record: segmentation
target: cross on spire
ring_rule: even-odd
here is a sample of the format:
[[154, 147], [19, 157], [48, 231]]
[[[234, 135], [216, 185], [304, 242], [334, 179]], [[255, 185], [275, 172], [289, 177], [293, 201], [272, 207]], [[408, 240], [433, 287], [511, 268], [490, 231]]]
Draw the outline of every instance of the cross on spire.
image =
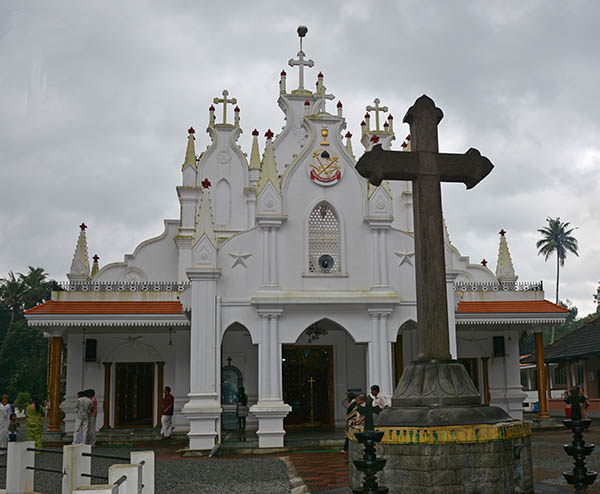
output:
[[234, 98], [228, 99], [229, 93], [227, 89], [224, 89], [222, 93], [223, 97], [224, 98], [221, 98], [215, 97], [212, 102], [216, 104], [223, 103], [223, 124], [227, 124], [227, 104], [236, 104], [238, 99]]
[[302, 40], [304, 36], [306, 36], [308, 29], [306, 26], [298, 26], [297, 32], [299, 37], [300, 45], [300, 49], [297, 54], [298, 58], [297, 60], [291, 59], [288, 62], [289, 66], [293, 67], [298, 65], [299, 69], [299, 85], [298, 90], [304, 90], [304, 67], [314, 67], [314, 61], [310, 59], [306, 60], [305, 58], [305, 54], [302, 49]]
[[385, 106], [379, 106], [380, 102], [379, 98], [375, 98], [374, 101], [374, 106], [369, 105], [365, 107], [367, 112], [374, 111], [375, 113], [375, 117], [376, 125], [375, 130], [377, 131], [381, 131], [380, 126], [380, 120], [379, 113], [382, 112], [387, 112], [389, 107]]

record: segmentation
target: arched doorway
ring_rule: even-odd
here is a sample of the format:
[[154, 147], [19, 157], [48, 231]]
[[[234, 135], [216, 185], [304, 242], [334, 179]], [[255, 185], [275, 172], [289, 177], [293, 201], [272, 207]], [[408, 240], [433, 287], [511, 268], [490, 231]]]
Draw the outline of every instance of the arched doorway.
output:
[[223, 334], [221, 349], [221, 381], [220, 396], [222, 409], [221, 422], [222, 437], [224, 441], [240, 439], [240, 436], [245, 437], [244, 432], [256, 430], [257, 424], [256, 419], [248, 413], [245, 431], [238, 430], [238, 423], [237, 404], [242, 392], [242, 388], [248, 399], [247, 404], [248, 408], [258, 401], [258, 346], [252, 343], [251, 336], [246, 327], [239, 323], [232, 323]]
[[343, 426], [345, 422], [345, 412], [344, 400], [347, 392], [364, 393], [366, 389], [366, 344], [357, 344], [352, 337], [343, 327], [325, 317], [309, 325], [303, 332], [293, 345], [282, 345], [282, 356], [283, 400], [293, 408], [284, 421], [286, 430], [318, 429], [330, 429]]

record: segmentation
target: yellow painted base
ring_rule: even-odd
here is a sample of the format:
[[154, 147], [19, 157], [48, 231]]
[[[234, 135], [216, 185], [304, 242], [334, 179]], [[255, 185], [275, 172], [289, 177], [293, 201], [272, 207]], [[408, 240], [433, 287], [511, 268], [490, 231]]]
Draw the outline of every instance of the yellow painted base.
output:
[[[381, 444], [457, 444], [480, 443], [503, 440], [510, 440], [531, 435], [531, 428], [529, 423], [519, 421], [494, 424], [458, 425], [448, 426], [424, 427], [377, 427], [374, 429], [385, 432]], [[350, 440], [357, 441], [353, 433], [362, 430], [360, 426], [348, 430], [347, 435]]]

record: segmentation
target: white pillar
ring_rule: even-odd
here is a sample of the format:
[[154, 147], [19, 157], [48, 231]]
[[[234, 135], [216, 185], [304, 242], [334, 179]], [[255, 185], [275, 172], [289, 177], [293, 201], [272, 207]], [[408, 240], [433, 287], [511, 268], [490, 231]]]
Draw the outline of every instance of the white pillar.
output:
[[26, 449], [35, 447], [35, 442], [30, 441], [24, 442], [9, 442], [7, 446], [6, 481], [6, 493], [11, 494], [23, 494], [33, 492], [34, 486], [34, 471], [26, 468], [28, 466], [34, 467], [34, 452]]
[[505, 333], [505, 344], [506, 354], [504, 358], [504, 362], [506, 375], [506, 388], [505, 399], [508, 407], [507, 412], [515, 419], [522, 420], [523, 416], [523, 402], [527, 395], [522, 389], [520, 377], [520, 363], [519, 340], [519, 331], [507, 330]]
[[83, 473], [91, 474], [91, 457], [84, 457], [83, 453], [91, 453], [92, 445], [78, 444], [75, 445], [67, 445], [63, 447], [63, 465], [62, 494], [71, 494], [74, 489], [81, 486], [89, 486], [91, 483], [91, 478], [82, 476]]
[[77, 399], [77, 392], [84, 389], [83, 376], [82, 370], [84, 357], [81, 332], [73, 334], [69, 334], [67, 338], [67, 349], [68, 353], [67, 364], [66, 389], [65, 398], [61, 405], [61, 407], [65, 413], [65, 432], [69, 433], [74, 431], [75, 417], [75, 407]]
[[190, 337], [190, 385], [189, 400], [183, 408], [183, 413], [190, 420], [189, 443], [190, 450], [209, 450], [214, 447], [218, 434], [217, 425], [221, 412], [218, 389], [218, 368], [220, 364], [220, 339], [216, 316], [216, 283], [221, 274], [218, 268], [191, 268], [187, 270], [187, 274], [192, 284], [191, 288], [192, 292], [191, 298], [192, 302]]
[[270, 270], [269, 247], [269, 228], [262, 228], [262, 275], [263, 279], [262, 281], [262, 285], [267, 286], [270, 284]]
[[130, 458], [131, 464], [142, 464], [142, 486], [141, 494], [154, 494], [155, 490], [155, 455], [154, 451], [135, 451], [130, 453]]
[[126, 476], [127, 478], [119, 487], [118, 494], [140, 494], [142, 491], [142, 478], [141, 465], [137, 464], [114, 464], [109, 467], [109, 484], [113, 484], [119, 480], [122, 476]]
[[373, 385], [379, 385], [381, 394], [390, 402], [393, 392], [392, 362], [391, 355], [391, 345], [388, 336], [388, 317], [392, 310], [377, 309], [368, 309], [371, 322], [371, 339], [368, 345], [368, 367], [367, 384], [368, 388]]
[[446, 271], [446, 278], [447, 301], [448, 313], [448, 320], [449, 342], [449, 349], [452, 359], [456, 359], [458, 355], [457, 350], [456, 323], [455, 315], [457, 303], [455, 299], [454, 282], [458, 275], [458, 273], [450, 271]]
[[262, 320], [261, 337], [259, 343], [259, 401], [249, 410], [258, 418], [258, 429], [259, 447], [263, 448], [274, 447], [283, 447], [285, 432], [283, 425], [283, 420], [291, 410], [291, 407], [283, 402], [282, 377], [281, 344], [279, 340], [279, 331], [278, 324], [279, 318], [283, 312], [281, 308], [257, 309]]
[[178, 282], [188, 282], [186, 271], [192, 264], [192, 244], [193, 236], [181, 236], [179, 235], [174, 238], [178, 249]]

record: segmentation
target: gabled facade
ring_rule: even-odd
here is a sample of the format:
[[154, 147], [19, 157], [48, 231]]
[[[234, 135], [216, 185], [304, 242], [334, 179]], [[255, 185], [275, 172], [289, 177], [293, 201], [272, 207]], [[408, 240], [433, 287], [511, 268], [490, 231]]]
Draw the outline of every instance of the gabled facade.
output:
[[[286, 71], [280, 73], [278, 101], [286, 123], [278, 135], [267, 129], [261, 158], [258, 131], [254, 131], [249, 161], [236, 142], [242, 132], [239, 106], [226, 90], [210, 105], [207, 131], [210, 141], [205, 151], [196, 156], [196, 132], [189, 128], [179, 194], [180, 218], [166, 221], [161, 236], [144, 241], [122, 261], [98, 268], [93, 277], [86, 271], [87, 239], [82, 229], [68, 283], [53, 293], [52, 301], [27, 312], [28, 323], [44, 328], [58, 348], [64, 343], [68, 349], [66, 387], [62, 403], [67, 433], [73, 429], [76, 391], [95, 387], [100, 405], [98, 424], [110, 427], [154, 426], [159, 420], [162, 385], [170, 385], [175, 396], [175, 425], [188, 433], [191, 449], [210, 449], [235, 421], [235, 404], [242, 385], [251, 404], [248, 427], [256, 430], [260, 447], [282, 446], [286, 430], [308, 427], [330, 428], [344, 425], [344, 396], [348, 390], [367, 392], [371, 384], [378, 384], [389, 399], [406, 363], [416, 359], [416, 313], [411, 183], [386, 183], [374, 188], [354, 170], [356, 161], [341, 102], [325, 89], [323, 73], [317, 75], [315, 92], [304, 87], [305, 72], [314, 65], [301, 50], [290, 64], [299, 67], [298, 87], [290, 90]], [[533, 331], [565, 318], [564, 310], [544, 300], [541, 283], [518, 284], [505, 238], [502, 233], [497, 274], [459, 254], [446, 233], [447, 297], [452, 355], [465, 363], [485, 401], [504, 408], [516, 418], [521, 418], [523, 397], [519, 375], [518, 340], [522, 331]], [[377, 141], [389, 149], [395, 139], [393, 118], [376, 98], [361, 126], [361, 143], [366, 151]], [[95, 340], [95, 355], [85, 355], [87, 340]], [[504, 352], [494, 352], [494, 340], [502, 338]], [[410, 153], [410, 135], [401, 146]]]

